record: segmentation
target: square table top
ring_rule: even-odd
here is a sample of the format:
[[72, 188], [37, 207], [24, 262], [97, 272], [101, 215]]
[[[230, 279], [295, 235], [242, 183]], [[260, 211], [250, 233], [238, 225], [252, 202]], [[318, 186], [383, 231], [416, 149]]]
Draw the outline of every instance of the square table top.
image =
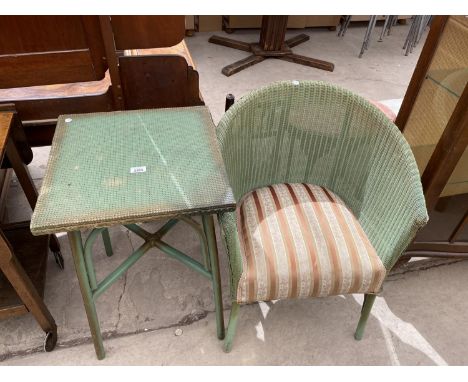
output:
[[141, 222], [190, 214], [212, 213], [235, 208], [235, 203], [215, 136], [215, 128], [208, 110], [205, 106], [68, 115], [59, 117], [46, 172], [31, 222], [31, 230], [35, 235]]

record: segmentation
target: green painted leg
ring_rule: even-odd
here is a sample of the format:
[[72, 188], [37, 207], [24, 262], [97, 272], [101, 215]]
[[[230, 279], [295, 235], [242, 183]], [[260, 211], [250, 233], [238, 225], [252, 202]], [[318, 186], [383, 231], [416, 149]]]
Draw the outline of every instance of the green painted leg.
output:
[[357, 341], [362, 339], [366, 324], [376, 297], [376, 295], [372, 294], [366, 294], [364, 298], [363, 306], [362, 307], [360, 319], [357, 328], [355, 332], [354, 337]]
[[226, 335], [224, 342], [224, 351], [227, 353], [231, 351], [234, 338], [236, 330], [238, 319], [240, 305], [236, 302], [233, 302], [232, 305], [230, 315], [229, 322]]
[[113, 255], [113, 251], [111, 241], [109, 232], [107, 228], [102, 231], [102, 236], [105, 248], [106, 254], [109, 258], [110, 257]]
[[217, 335], [220, 340], [224, 339], [225, 335], [225, 331], [223, 313], [223, 308], [219, 262], [214, 225], [213, 216], [209, 215], [203, 215], [202, 218], [203, 227], [206, 237], [210, 261], [211, 267], [211, 272], [215, 306], [216, 321], [217, 327]]
[[75, 231], [67, 233], [69, 239], [76, 272], [79, 283], [86, 312], [94, 345], [97, 358], [101, 360], [105, 357], [105, 352], [101, 335], [97, 313], [89, 282], [84, 260], [83, 247], [80, 231]]

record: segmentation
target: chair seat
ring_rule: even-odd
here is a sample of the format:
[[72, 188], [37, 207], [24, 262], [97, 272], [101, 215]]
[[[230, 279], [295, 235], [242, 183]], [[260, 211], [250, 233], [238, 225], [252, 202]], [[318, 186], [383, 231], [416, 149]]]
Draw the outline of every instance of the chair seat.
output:
[[304, 297], [318, 297], [351, 293], [375, 293], [379, 291], [386, 273], [386, 269], [354, 215], [339, 197], [326, 188], [309, 184], [277, 184], [254, 190], [244, 196], [238, 205], [236, 212], [237, 227], [242, 261], [242, 271], [237, 290], [237, 303]]

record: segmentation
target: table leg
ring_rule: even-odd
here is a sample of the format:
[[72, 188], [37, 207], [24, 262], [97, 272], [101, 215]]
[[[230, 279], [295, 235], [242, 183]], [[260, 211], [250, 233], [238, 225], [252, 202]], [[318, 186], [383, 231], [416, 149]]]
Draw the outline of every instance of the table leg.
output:
[[219, 264], [218, 254], [214, 224], [213, 215], [203, 215], [202, 218], [203, 228], [206, 236], [211, 266], [212, 280], [213, 289], [215, 305], [215, 309], [217, 329], [217, 337], [222, 340], [225, 336], [225, 332], [223, 312], [223, 307], [221, 287], [221, 282]]
[[76, 272], [80, 287], [85, 308], [94, 345], [97, 357], [100, 360], [105, 357], [105, 353], [95, 303], [93, 298], [84, 260], [83, 245], [80, 231], [74, 231], [68, 233], [71, 248]]
[[290, 48], [291, 48], [309, 40], [310, 38], [308, 35], [304, 34], [299, 34], [285, 41], [285, 44]]
[[248, 43], [220, 36], [214, 35], [208, 40], [211, 44], [212, 43], [243, 51], [250, 52], [250, 44]]
[[10, 138], [8, 142], [6, 150], [6, 154], [16, 175], [21, 186], [32, 209], [34, 210], [37, 201], [38, 193], [28, 169], [27, 165], [24, 164], [15, 144], [15, 142]]
[[106, 229], [102, 231], [102, 236], [105, 248], [106, 254], [109, 258], [110, 257], [113, 255], [113, 251], [110, 236], [109, 231], [106, 227]]
[[278, 57], [278, 59], [299, 64], [316, 68], [332, 72], [334, 71], [334, 65], [333, 63], [317, 59], [296, 54], [291, 54], [287, 55]]
[[242, 59], [233, 63], [222, 68], [222, 73], [227, 76], [230, 76], [243, 70], [248, 67], [252, 66], [262, 61], [266, 58], [262, 56], [252, 55], [244, 59]]
[[[6, 154], [22, 188], [29, 203], [32, 210], [34, 210], [37, 201], [38, 193], [30, 173], [27, 166], [23, 161], [17, 146], [13, 139], [10, 136], [7, 146]], [[57, 263], [62, 270], [64, 266], [63, 259], [60, 253], [60, 247], [57, 238], [51, 234], [49, 247], [54, 254]]]

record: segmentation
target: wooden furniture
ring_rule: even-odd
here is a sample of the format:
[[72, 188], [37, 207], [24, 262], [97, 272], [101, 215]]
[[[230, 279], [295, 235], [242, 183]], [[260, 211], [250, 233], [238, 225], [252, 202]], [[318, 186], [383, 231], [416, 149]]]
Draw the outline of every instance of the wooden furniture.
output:
[[[106, 16], [100, 16], [104, 40], [108, 57], [112, 56], [116, 65], [109, 66], [112, 83], [119, 83], [117, 101], [119, 105], [118, 109], [132, 110], [146, 108], [175, 107], [203, 105], [198, 86], [198, 73], [188, 63], [184, 56], [167, 52], [163, 54], [155, 54], [153, 49], [171, 47], [180, 43], [185, 35], [184, 16], [178, 16]], [[127, 53], [138, 50], [137, 54]], [[115, 39], [115, 50], [113, 43]], [[186, 45], [182, 47], [187, 50]]]
[[308, 16], [304, 16], [306, 17], [305, 22], [305, 27], [326, 27], [331, 31], [335, 31], [340, 22], [341, 16], [337, 15], [310, 15]]
[[[257, 28], [261, 28], [263, 19], [262, 15], [227, 15], [223, 16], [222, 15], [223, 29], [226, 33], [232, 33], [236, 30], [246, 28], [252, 29]], [[293, 16], [288, 16], [287, 28], [306, 28], [306, 15], [295, 15]]]
[[[330, 30], [335, 30], [339, 24], [341, 16], [337, 15], [316, 15], [312, 16], [302, 15], [290, 15], [288, 18], [287, 28], [326, 27]], [[260, 28], [262, 24], [262, 15], [249, 16], [243, 15], [228, 15], [222, 16], [223, 24], [223, 29], [228, 33], [233, 33], [235, 30], [243, 28]], [[221, 31], [221, 28], [217, 29]]]
[[[104, 79], [108, 65], [100, 30], [99, 18], [95, 16], [0, 16], [0, 105], [0, 109], [16, 110], [24, 126], [29, 143], [33, 146], [51, 144], [56, 119], [60, 114], [77, 110], [88, 112], [100, 110], [112, 110], [112, 98], [109, 89], [99, 87], [100, 80]], [[70, 90], [65, 84], [73, 84]], [[84, 83], [88, 86], [75, 85]]]
[[[22, 223], [4, 224], [0, 226], [0, 318], [6, 318], [31, 312], [45, 333], [44, 349], [49, 352], [54, 348], [57, 341], [57, 328], [54, 320], [43, 301], [44, 289], [46, 277], [48, 247], [50, 246], [63, 269], [63, 263], [58, 242], [55, 236], [51, 236], [49, 241], [49, 235], [33, 237], [29, 229], [29, 222]], [[13, 168], [32, 208], [34, 208], [37, 198], [37, 192], [30, 176], [27, 168], [22, 159], [15, 136], [21, 135], [13, 131], [20, 129], [20, 121], [14, 113], [0, 112], [0, 160]]]
[[[146, 49], [163, 48], [179, 44], [185, 38], [184, 16], [0, 16], [0, 110], [16, 110], [25, 128], [27, 139], [31, 146], [50, 145], [58, 116], [63, 114], [146, 108], [203, 105], [198, 86], [198, 74], [182, 56], [167, 52], [163, 54], [152, 54]], [[136, 50], [144, 51], [137, 56], [129, 52]]]
[[[178, 16], [0, 16], [0, 111], [16, 112], [19, 118], [18, 123], [25, 127], [13, 130], [24, 163], [29, 164], [33, 158], [30, 146], [51, 145], [58, 116], [62, 114], [160, 107], [189, 106], [203, 104], [198, 85], [198, 74], [193, 67], [193, 62], [184, 41], [184, 17]], [[10, 175], [4, 168], [9, 166], [7, 158], [0, 171], [0, 214], [4, 208]], [[57, 257], [59, 264], [64, 261]], [[175, 49], [167, 48], [174, 45]]]
[[[41, 193], [30, 224], [34, 235], [68, 231], [73, 257], [97, 357], [101, 360], [105, 355], [95, 303], [98, 297], [106, 290], [151, 248], [155, 247], [211, 280], [214, 296], [218, 338], [224, 338], [224, 324], [217, 250], [213, 219], [214, 213], [234, 209], [234, 202], [215, 135], [215, 128], [207, 108], [203, 106], [71, 115], [60, 116], [42, 188], [49, 191]], [[108, 256], [112, 255], [111, 242], [107, 227], [123, 225], [132, 232], [144, 239], [144, 243], [117, 268], [101, 280], [97, 280], [93, 262], [92, 249], [94, 241], [102, 234]], [[177, 223], [187, 224], [194, 229], [200, 240], [203, 263], [198, 262], [165, 242], [162, 237]], [[135, 223], [169, 219], [158, 232], [151, 233]], [[79, 231], [91, 229], [84, 242]], [[202, 225], [192, 219], [192, 215], [201, 215]]]
[[207, 32], [222, 31], [223, 27], [223, 16], [217, 15], [197, 15], [199, 16], [194, 16], [195, 20], [195, 30], [198, 32]]
[[196, 29], [195, 16], [191, 15], [186, 15], [185, 18], [185, 35], [188, 36], [193, 36]]
[[[468, 194], [468, 95], [468, 18], [461, 16], [435, 16], [430, 31], [403, 101], [402, 106], [395, 122], [405, 136], [413, 150], [422, 178], [427, 206], [434, 214], [437, 206], [443, 209], [442, 202], [453, 195]], [[453, 226], [450, 235], [445, 238], [438, 237], [422, 241], [418, 238], [407, 248], [406, 259], [412, 256], [437, 257], [468, 257], [468, 242], [459, 240], [460, 235], [468, 224], [468, 199], [461, 198], [458, 208], [461, 214], [459, 222]]]
[[285, 41], [285, 36], [288, 20], [288, 16], [263, 16], [259, 43], [248, 43], [224, 37], [214, 35], [210, 37], [209, 42], [252, 53], [252, 55], [246, 58], [229, 65], [222, 69], [222, 73], [228, 77], [244, 69], [261, 62], [267, 58], [275, 58], [328, 71], [334, 71], [334, 64], [324, 61], [300, 55], [294, 54], [290, 48], [309, 40], [309, 35], [301, 34]]
[[[230, 15], [219, 16], [209, 15], [201, 15], [199, 16], [186, 16], [186, 35], [194, 29], [198, 32], [216, 32], [224, 30], [227, 33], [232, 33], [238, 29], [247, 28], [252, 29], [257, 28], [261, 28], [262, 22], [262, 16]], [[341, 15], [315, 15], [311, 16], [301, 15], [288, 16], [288, 28], [326, 27], [330, 30], [336, 30], [336, 27], [339, 26]]]

